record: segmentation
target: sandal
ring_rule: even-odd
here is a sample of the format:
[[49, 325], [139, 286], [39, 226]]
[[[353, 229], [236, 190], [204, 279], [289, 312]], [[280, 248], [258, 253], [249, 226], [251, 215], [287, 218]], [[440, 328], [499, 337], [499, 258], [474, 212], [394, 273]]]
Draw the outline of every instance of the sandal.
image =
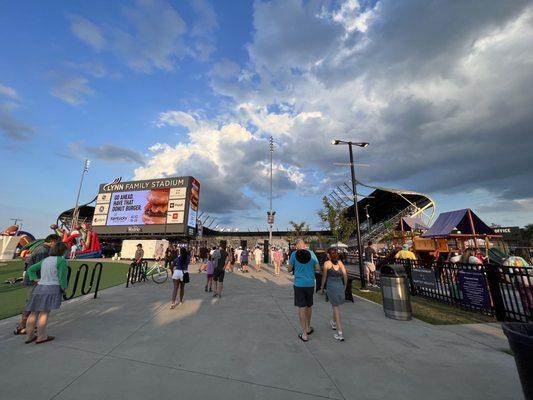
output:
[[314, 332], [314, 328], [312, 327], [311, 326], [309, 332], [307, 332], [307, 335], [309, 335], [313, 333]]
[[26, 340], [24, 343], [27, 344], [34, 342], [37, 338], [37, 336], [33, 336], [32, 338]]
[[171, 304], [170, 309], [175, 309], [176, 305], [177, 304]]
[[307, 342], [308, 340], [309, 339], [304, 339], [303, 334], [301, 333], [299, 334], [298, 335], [299, 339], [303, 341], [303, 342]]
[[26, 330], [25, 328], [21, 328], [17, 327], [13, 332], [14, 335], [22, 335], [26, 334]]
[[56, 338], [53, 336], [47, 336], [46, 339], [39, 341], [34, 342], [37, 344], [40, 344], [54, 340]]

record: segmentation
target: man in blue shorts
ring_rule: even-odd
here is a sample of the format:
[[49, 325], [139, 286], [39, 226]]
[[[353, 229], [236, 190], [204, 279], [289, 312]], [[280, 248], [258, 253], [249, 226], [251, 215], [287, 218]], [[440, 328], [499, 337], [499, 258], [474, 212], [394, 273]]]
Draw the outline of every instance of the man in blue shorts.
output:
[[314, 252], [308, 250], [303, 240], [299, 239], [296, 244], [296, 250], [291, 255], [289, 265], [289, 272], [294, 271], [294, 303], [298, 310], [299, 318], [302, 331], [298, 336], [302, 341], [307, 342], [308, 336], [315, 330], [310, 326], [311, 321], [315, 280], [315, 269], [319, 269], [319, 262]]

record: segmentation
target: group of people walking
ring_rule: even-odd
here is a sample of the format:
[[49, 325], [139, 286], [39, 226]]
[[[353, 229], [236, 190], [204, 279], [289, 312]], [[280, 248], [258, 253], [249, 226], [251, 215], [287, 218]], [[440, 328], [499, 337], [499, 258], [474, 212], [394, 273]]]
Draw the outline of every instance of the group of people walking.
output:
[[[49, 235], [41, 246], [32, 253], [25, 265], [26, 272], [24, 281], [28, 288], [25, 310], [14, 333], [18, 335], [26, 334], [26, 343], [44, 343], [55, 339], [47, 334], [46, 328], [50, 311], [60, 307], [63, 294], [67, 287], [68, 265], [65, 256], [68, 248], [57, 235]], [[322, 278], [319, 292], [323, 296], [327, 291], [327, 298], [332, 306], [332, 317], [329, 323], [330, 328], [335, 330], [334, 338], [340, 341], [344, 340], [339, 306], [344, 302], [347, 279], [346, 269], [336, 249], [329, 249], [328, 258], [321, 269], [316, 255], [307, 248], [303, 240], [298, 240], [295, 250], [290, 257], [288, 271], [294, 274], [294, 303], [298, 310], [301, 332], [298, 336], [302, 341], [307, 342], [314, 329], [311, 324], [313, 301], [315, 290], [315, 273], [321, 270]], [[233, 271], [233, 266], [236, 262], [243, 273], [247, 273], [249, 260], [254, 259], [256, 272], [261, 270], [263, 253], [259, 247], [251, 251], [246, 248], [228, 249], [224, 246], [214, 247], [210, 250], [201, 247], [195, 258], [185, 246], [178, 246], [170, 244], [164, 252], [162, 246], [156, 250], [156, 261], [170, 269], [173, 283], [170, 308], [173, 309], [183, 304], [186, 284], [190, 282], [189, 267], [193, 260], [200, 264], [199, 271], [206, 271], [205, 291], [213, 294], [214, 298], [221, 298], [223, 290], [226, 271]], [[279, 275], [285, 256], [280, 248], [273, 250], [272, 255], [275, 275]], [[133, 263], [143, 263], [144, 251], [139, 243]]]
[[[296, 250], [291, 254], [289, 264], [289, 272], [294, 273], [294, 304], [298, 309], [298, 313], [301, 330], [298, 336], [302, 341], [307, 342], [310, 336], [315, 330], [311, 324], [312, 312], [314, 302], [315, 284], [315, 271], [320, 270], [319, 261], [315, 254], [307, 248], [304, 241], [300, 239], [296, 244]], [[335, 331], [333, 338], [339, 341], [344, 341], [342, 326], [341, 316], [339, 307], [344, 303], [348, 279], [346, 269], [343, 263], [340, 259], [337, 249], [331, 248], [327, 251], [328, 261], [325, 261], [321, 270], [322, 274], [321, 285], [319, 293], [323, 296], [327, 291], [327, 296], [332, 308], [332, 317], [329, 323], [330, 328]]]

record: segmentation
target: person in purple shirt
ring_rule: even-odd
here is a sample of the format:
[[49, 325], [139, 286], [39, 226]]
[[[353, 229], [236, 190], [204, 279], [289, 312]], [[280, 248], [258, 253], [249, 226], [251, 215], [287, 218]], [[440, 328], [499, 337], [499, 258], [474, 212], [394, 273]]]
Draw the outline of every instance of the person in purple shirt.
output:
[[170, 308], [173, 309], [176, 307], [176, 299], [178, 290], [179, 288], [180, 297], [179, 306], [183, 303], [185, 284], [189, 282], [189, 276], [188, 269], [190, 261], [190, 255], [185, 247], [181, 247], [179, 251], [178, 257], [174, 260], [173, 265], [173, 271], [172, 275], [173, 285], [172, 300]]

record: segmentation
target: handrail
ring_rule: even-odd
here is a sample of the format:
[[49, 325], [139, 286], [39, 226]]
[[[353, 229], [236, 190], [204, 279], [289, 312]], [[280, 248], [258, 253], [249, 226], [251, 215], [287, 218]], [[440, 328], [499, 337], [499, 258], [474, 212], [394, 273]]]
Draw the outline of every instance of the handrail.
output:
[[[68, 300], [72, 299], [76, 294], [80, 276], [82, 270], [83, 268], [84, 272], [81, 289], [81, 294], [85, 295], [89, 294], [92, 289], [95, 282], [96, 271], [98, 268], [98, 275], [96, 279], [96, 285], [93, 298], [96, 299], [97, 297], [101, 279], [103, 265], [101, 262], [97, 262], [93, 267], [89, 285], [86, 289], [86, 284], [89, 271], [89, 265], [85, 263], [79, 266], [77, 270], [74, 284], [70, 295], [67, 295], [66, 290], [63, 294], [63, 299]], [[67, 275], [67, 282], [70, 282], [71, 275], [72, 273], [72, 269], [69, 264]]]

